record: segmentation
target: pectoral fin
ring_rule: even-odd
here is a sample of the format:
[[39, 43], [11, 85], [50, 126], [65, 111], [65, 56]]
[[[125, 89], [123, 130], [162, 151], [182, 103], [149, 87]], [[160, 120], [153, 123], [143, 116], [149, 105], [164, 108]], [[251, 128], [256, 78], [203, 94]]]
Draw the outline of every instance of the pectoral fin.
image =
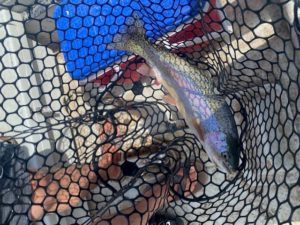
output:
[[176, 99], [174, 98], [170, 95], [166, 95], [162, 97], [163, 101], [164, 101], [169, 104], [176, 106]]
[[199, 119], [193, 118], [191, 120], [192, 124], [198, 135], [198, 138], [199, 136], [201, 142], [204, 142], [204, 130]]

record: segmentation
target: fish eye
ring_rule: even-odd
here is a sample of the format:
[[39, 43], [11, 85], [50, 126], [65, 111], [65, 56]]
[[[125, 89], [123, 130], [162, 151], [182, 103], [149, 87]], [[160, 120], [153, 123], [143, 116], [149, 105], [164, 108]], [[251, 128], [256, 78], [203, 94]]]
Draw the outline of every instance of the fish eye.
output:
[[228, 154], [227, 153], [223, 153], [222, 155], [227, 161], [228, 157]]

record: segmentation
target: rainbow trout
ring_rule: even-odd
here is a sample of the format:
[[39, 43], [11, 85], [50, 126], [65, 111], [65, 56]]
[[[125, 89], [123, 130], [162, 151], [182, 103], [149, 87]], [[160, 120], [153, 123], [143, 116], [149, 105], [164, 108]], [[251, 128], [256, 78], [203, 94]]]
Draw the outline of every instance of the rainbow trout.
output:
[[237, 130], [233, 116], [229, 107], [225, 101], [225, 97], [214, 95], [212, 80], [208, 78], [202, 71], [185, 60], [161, 47], [156, 47], [144, 38], [144, 31], [141, 27], [136, 25], [125, 34], [115, 37], [116, 42], [109, 45], [109, 49], [116, 49], [128, 51], [143, 57], [146, 61], [160, 77], [162, 84], [176, 101], [176, 105], [179, 111], [184, 118], [189, 127], [200, 141], [208, 155], [209, 159], [216, 164], [219, 169], [226, 173], [231, 173], [237, 170], [239, 162], [239, 140]]

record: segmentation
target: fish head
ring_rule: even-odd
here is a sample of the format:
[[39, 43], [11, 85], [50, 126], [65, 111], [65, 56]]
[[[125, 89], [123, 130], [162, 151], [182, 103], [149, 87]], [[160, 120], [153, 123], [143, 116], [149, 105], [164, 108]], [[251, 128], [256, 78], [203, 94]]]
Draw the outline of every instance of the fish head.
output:
[[226, 173], [230, 174], [236, 172], [238, 168], [239, 158], [239, 154], [235, 154], [239, 151], [238, 147], [239, 149], [238, 141], [222, 132], [210, 132], [205, 135], [204, 140], [204, 147], [208, 150], [206, 151], [211, 161], [213, 161], [220, 170]]

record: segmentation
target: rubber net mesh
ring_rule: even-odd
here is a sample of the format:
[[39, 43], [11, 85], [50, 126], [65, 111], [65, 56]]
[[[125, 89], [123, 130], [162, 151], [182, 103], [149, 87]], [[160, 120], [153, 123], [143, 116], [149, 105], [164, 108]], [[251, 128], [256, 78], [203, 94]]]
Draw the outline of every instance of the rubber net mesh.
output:
[[[0, 224], [11, 225], [40, 224], [76, 224], [123, 225], [176, 223], [177, 224], [282, 224], [300, 220], [300, 180], [299, 176], [300, 158], [299, 136], [300, 132], [300, 87], [299, 12], [298, 1], [235, 0], [209, 1], [162, 1], [151, 0], [137, 1], [103, 1], [0, 0], [0, 133]], [[166, 90], [146, 68], [144, 59], [131, 54], [107, 49], [107, 44], [112, 42], [114, 35], [134, 22], [132, 15], [134, 11], [139, 12], [147, 37], [154, 45], [162, 46], [212, 75], [216, 94], [226, 95], [226, 101], [231, 107], [242, 144], [239, 171], [235, 176], [229, 176], [218, 170], [208, 158], [205, 151], [185, 123], [177, 108], [163, 100]]]

